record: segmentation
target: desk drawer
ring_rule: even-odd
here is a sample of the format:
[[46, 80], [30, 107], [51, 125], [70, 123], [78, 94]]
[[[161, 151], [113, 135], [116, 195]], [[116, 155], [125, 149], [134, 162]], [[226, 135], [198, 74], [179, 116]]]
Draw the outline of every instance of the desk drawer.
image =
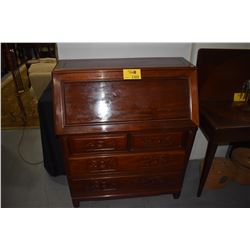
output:
[[72, 196], [78, 197], [99, 196], [111, 196], [117, 194], [125, 194], [130, 195], [147, 194], [157, 192], [171, 193], [179, 190], [181, 185], [182, 177], [182, 173], [172, 173], [165, 175], [149, 175], [127, 176], [116, 178], [104, 178], [88, 179], [76, 181], [71, 181], [70, 184]]
[[153, 150], [158, 149], [178, 148], [182, 147], [183, 142], [183, 131], [179, 131], [177, 132], [160, 133], [158, 132], [153, 133], [133, 134], [131, 136], [131, 149], [136, 151], [137, 150]]
[[183, 169], [185, 156], [185, 151], [180, 150], [178, 151], [161, 152], [139, 153], [131, 153], [115, 155], [106, 156], [74, 158], [69, 158], [68, 163], [69, 167], [68, 170], [70, 178], [75, 179], [79, 179], [86, 178], [86, 175], [96, 175], [94, 176], [103, 175], [101, 176], [110, 175], [118, 175], [126, 173], [128, 174], [132, 174], [164, 172], [170, 172], [179, 171]]
[[90, 152], [107, 151], [117, 151], [126, 150], [127, 148], [127, 135], [125, 134], [121, 134], [119, 135], [110, 135], [106, 136], [98, 135], [84, 137], [78, 136], [72, 136], [68, 137], [68, 143], [69, 153], [72, 154], [77, 154]]

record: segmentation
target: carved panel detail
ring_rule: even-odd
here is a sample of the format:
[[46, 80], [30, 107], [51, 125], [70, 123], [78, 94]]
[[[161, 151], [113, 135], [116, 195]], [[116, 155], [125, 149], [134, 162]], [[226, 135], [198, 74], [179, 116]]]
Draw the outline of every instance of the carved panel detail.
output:
[[90, 182], [89, 186], [89, 190], [90, 192], [107, 191], [116, 190], [117, 188], [117, 183], [113, 180], [107, 180], [101, 179], [103, 180], [94, 180]]
[[117, 160], [114, 158], [101, 158], [99, 159], [92, 159], [87, 161], [87, 166], [89, 170], [89, 172], [93, 173], [100, 172], [112, 171], [116, 170], [117, 166]]
[[151, 156], [153, 157], [147, 157], [141, 160], [140, 164], [142, 168], [160, 168], [166, 166], [166, 165], [169, 161], [169, 157], [157, 157]]
[[153, 146], [162, 147], [167, 147], [175, 144], [177, 142], [174, 142], [172, 137], [170, 136], [164, 136], [166, 137], [160, 136], [153, 136], [151, 137], [147, 137], [143, 138], [142, 142], [144, 147], [149, 147]]
[[108, 140], [104, 140], [98, 139], [100, 140], [93, 140], [86, 143], [86, 149], [90, 149], [88, 150], [95, 149], [103, 149], [110, 148], [114, 149], [116, 145], [115, 140], [110, 139]]

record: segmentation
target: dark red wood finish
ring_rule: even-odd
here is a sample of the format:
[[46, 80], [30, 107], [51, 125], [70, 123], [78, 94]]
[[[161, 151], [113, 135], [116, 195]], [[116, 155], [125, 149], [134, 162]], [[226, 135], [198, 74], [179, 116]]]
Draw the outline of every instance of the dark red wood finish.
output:
[[127, 148], [127, 136], [126, 134], [114, 135], [110, 134], [112, 135], [107, 135], [79, 136], [69, 136], [68, 139], [68, 145], [70, 153], [71, 154], [75, 154], [91, 152], [102, 151], [113, 151], [126, 150]]
[[235, 92], [237, 93], [242, 91], [242, 86], [245, 81], [250, 79], [250, 50], [220, 49], [201, 49], [198, 53], [197, 67], [198, 67], [199, 100], [200, 104], [200, 127], [208, 140], [208, 145], [205, 158], [198, 191], [197, 196], [201, 195], [205, 183], [215, 154], [218, 145], [228, 144], [235, 142], [250, 141], [250, 105], [246, 103], [233, 103], [233, 97]]
[[147, 152], [140, 153], [108, 154], [99, 156], [93, 155], [94, 156], [78, 157], [72, 157], [68, 158], [69, 172], [69, 176], [73, 179], [81, 179], [91, 175], [109, 174], [110, 175], [133, 174], [148, 173], [152, 172], [154, 173], [159, 172], [179, 171], [183, 170], [185, 157], [185, 150], [178, 150], [180, 151]]
[[[78, 206], [80, 200], [93, 199], [131, 197], [136, 196], [172, 193], [176, 199], [180, 193], [186, 167], [192, 146], [198, 123], [198, 102], [196, 80], [196, 69], [183, 58], [135, 58], [133, 59], [104, 59], [60, 61], [54, 71], [53, 76], [53, 86], [55, 127], [56, 133], [60, 136], [63, 147], [68, 179], [74, 206]], [[123, 80], [123, 70], [128, 68], [141, 69], [142, 80]]]
[[123, 176], [118, 178], [108, 177], [95, 178], [91, 179], [89, 178], [85, 180], [75, 180], [71, 181], [71, 190], [74, 194], [74, 198], [84, 199], [100, 197], [116, 197], [116, 198], [125, 196], [126, 197], [133, 195], [134, 196], [144, 195], [148, 192], [151, 196], [153, 194], [170, 193], [179, 192], [179, 187], [181, 184], [181, 177], [182, 175], [180, 171], [179, 173], [174, 173], [162, 174], [158, 175], [154, 174], [146, 175], [147, 174], [141, 175], [141, 174], [136, 176], [130, 175]]
[[125, 85], [123, 81], [75, 82], [63, 82], [64, 96], [64, 116], [65, 126], [79, 125], [83, 125], [91, 123], [120, 122], [152, 120], [177, 119], [187, 119], [190, 117], [189, 100], [187, 97], [189, 92], [189, 87], [187, 83], [187, 79], [146, 79], [142, 81], [127, 81]]
[[153, 150], [168, 149], [166, 148], [172, 149], [179, 148], [184, 146], [183, 143], [184, 138], [186, 135], [186, 131], [177, 131], [175, 132], [170, 132], [166, 133], [160, 132], [148, 132], [147, 134], [143, 133], [132, 133], [130, 137], [131, 139], [131, 150], [135, 151], [146, 150]]

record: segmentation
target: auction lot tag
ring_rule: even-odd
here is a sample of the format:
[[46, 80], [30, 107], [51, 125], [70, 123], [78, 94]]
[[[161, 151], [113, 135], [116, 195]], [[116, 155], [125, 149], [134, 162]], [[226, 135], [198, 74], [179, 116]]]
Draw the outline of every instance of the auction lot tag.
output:
[[141, 69], [123, 69], [123, 78], [124, 80], [128, 80], [141, 79]]
[[234, 102], [244, 102], [245, 100], [245, 93], [234, 93]]

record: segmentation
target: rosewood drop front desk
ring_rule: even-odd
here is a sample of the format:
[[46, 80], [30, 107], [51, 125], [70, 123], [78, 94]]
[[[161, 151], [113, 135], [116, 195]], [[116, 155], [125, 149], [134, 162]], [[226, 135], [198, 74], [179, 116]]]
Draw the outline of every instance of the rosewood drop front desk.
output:
[[196, 76], [196, 68], [183, 58], [136, 58], [132, 59], [61, 60], [53, 71], [53, 90], [55, 130], [60, 139], [63, 149], [68, 181], [74, 206], [78, 208], [80, 200], [129, 197], [170, 193], [177, 199], [180, 194], [184, 176], [197, 128], [198, 122], [198, 102]]

